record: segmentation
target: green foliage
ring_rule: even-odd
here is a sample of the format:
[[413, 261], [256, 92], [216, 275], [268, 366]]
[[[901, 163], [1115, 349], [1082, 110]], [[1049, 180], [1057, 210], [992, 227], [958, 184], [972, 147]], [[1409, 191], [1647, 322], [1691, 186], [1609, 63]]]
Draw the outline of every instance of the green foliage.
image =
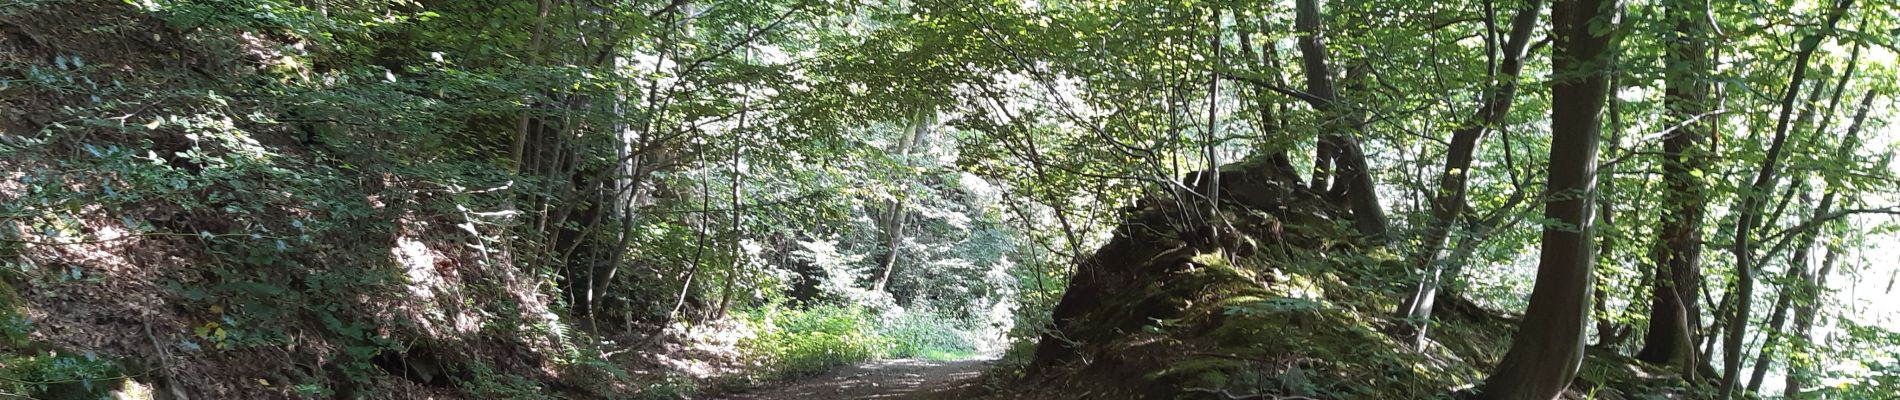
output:
[[886, 355], [892, 345], [890, 339], [878, 335], [873, 315], [856, 306], [819, 305], [802, 308], [769, 307], [747, 313], [743, 318], [746, 326], [754, 332], [752, 337], [739, 342], [739, 349], [752, 358], [752, 363], [765, 367], [760, 377], [769, 380], [817, 373], [836, 366], [873, 359]]
[[[796, 376], [875, 357], [955, 358], [986, 351], [1005, 326], [1014, 345], [1005, 364], [1025, 363], [1028, 344], [1044, 335], [1075, 267], [1111, 234], [1124, 228], [1122, 205], [1166, 203], [1187, 171], [1284, 152], [1302, 180], [1313, 173], [1315, 142], [1340, 116], [1280, 95], [1303, 89], [1291, 22], [1284, 7], [1233, 1], [874, 2], [831, 0], [552, 2], [544, 14], [531, 2], [234, 0], [0, 1], [9, 46], [0, 57], [0, 111], [10, 115], [0, 136], [6, 201], [0, 204], [0, 339], [22, 346], [33, 328], [9, 293], [14, 283], [27, 293], [123, 279], [83, 263], [58, 263], [30, 250], [122, 240], [158, 248], [183, 264], [153, 275], [169, 313], [187, 322], [184, 352], [239, 352], [322, 347], [349, 383], [367, 383], [383, 374], [367, 361], [446, 325], [390, 315], [481, 316], [475, 336], [547, 345], [563, 375], [594, 391], [633, 375], [600, 358], [599, 338], [736, 314], [754, 334], [740, 345], [767, 377]], [[1208, 256], [1200, 273], [1109, 301], [1193, 314], [1136, 323], [1162, 344], [1198, 325], [1243, 357], [1301, 354], [1326, 360], [1293, 368], [1257, 361], [1198, 359], [1157, 367], [1166, 376], [1235, 390], [1281, 386], [1338, 395], [1366, 394], [1360, 379], [1429, 370], [1422, 380], [1367, 383], [1411, 395], [1470, 379], [1395, 353], [1374, 333], [1395, 289], [1418, 277], [1399, 261], [1419, 243], [1370, 246], [1331, 233], [1350, 216], [1329, 210], [1283, 227], [1318, 244], [1274, 247], [1270, 268]], [[1519, 4], [1375, 0], [1324, 5], [1340, 105], [1363, 118], [1355, 126], [1401, 234], [1421, 230], [1448, 132], [1463, 125], [1496, 72], [1497, 12]], [[1606, 150], [1597, 322], [1641, 327], [1648, 285], [1663, 185], [1651, 147], [1680, 121], [1665, 121], [1660, 60], [1673, 37], [1656, 3], [1629, 7]], [[1533, 193], [1546, 157], [1549, 58], [1540, 50], [1527, 60], [1519, 101], [1480, 148], [1469, 171], [1472, 217], [1499, 216], [1493, 228], [1456, 231], [1461, 254], [1445, 291], [1499, 310], [1519, 310], [1530, 287], [1544, 194]], [[1723, 150], [1707, 171], [1709, 205], [1733, 202], [1765, 149], [1790, 38], [1813, 31], [1808, 2], [1715, 4], [1727, 64], [1702, 79], [1720, 84], [1723, 113], [1709, 116]], [[1893, 190], [1890, 148], [1837, 151], [1844, 111], [1798, 122], [1782, 196], [1768, 227], [1798, 226], [1822, 190], [1839, 191], [1843, 208], [1872, 208]], [[1802, 366], [1857, 365], [1857, 369], [1823, 371], [1841, 397], [1891, 387], [1893, 341], [1834, 303], [1821, 329], [1850, 332], [1798, 357]], [[1865, 0], [1826, 48], [1893, 49], [1895, 5]], [[464, 279], [425, 289], [454, 294], [429, 304], [408, 296], [419, 284], [389, 254], [400, 236], [445, 254], [437, 269]], [[17, 353], [21, 380], [101, 378], [111, 371], [89, 356]], [[538, 397], [538, 381], [476, 363], [474, 378], [456, 386], [480, 397]], [[1442, 345], [1472, 361], [1493, 358], [1501, 328], [1489, 323], [1444, 326]], [[1896, 70], [1885, 55], [1868, 58], [1842, 92], [1891, 94]], [[1861, 221], [1824, 230], [1849, 245], [1872, 246], [1896, 228]], [[1774, 285], [1793, 286], [1805, 260], [1774, 259], [1759, 267]], [[642, 392], [665, 398], [694, 394], [691, 379], [665, 375]], [[1711, 248], [1732, 242], [1732, 216], [1713, 214], [1701, 235]], [[1845, 55], [1815, 58], [1816, 85], [1844, 77]], [[1709, 277], [1735, 272], [1726, 252], [1704, 251]], [[1279, 92], [1219, 77], [1218, 73], [1276, 82]], [[98, 12], [101, 18], [33, 18], [49, 11]], [[495, 271], [520, 271], [525, 282], [498, 282]], [[345, 382], [296, 382], [318, 393]], [[1705, 286], [1711, 298], [1730, 290], [1714, 278]], [[1286, 272], [1269, 292], [1255, 281]]]
[[[929, 307], [885, 312], [881, 315], [856, 305], [821, 304], [802, 307], [770, 306], [744, 312], [739, 316], [749, 334], [738, 343], [738, 349], [757, 370], [748, 378], [766, 382], [814, 374], [838, 366], [880, 358], [917, 358], [943, 361], [967, 359], [976, 355], [981, 341], [971, 329], [969, 321]], [[661, 383], [660, 391], [674, 390], [673, 385]]]
[[32, 398], [57, 399], [105, 399], [127, 376], [123, 368], [116, 363], [91, 352], [77, 353], [48, 349], [38, 346], [14, 347], [0, 351], [0, 380], [0, 396], [17, 395]]
[[75, 353], [37, 343], [29, 338], [36, 326], [25, 314], [13, 287], [0, 278], [0, 397], [15, 396], [50, 399], [104, 399], [127, 378], [125, 370], [118, 363], [92, 352]]
[[1893, 351], [1900, 348], [1900, 332], [1888, 327], [1865, 325], [1846, 320], [1842, 325], [1842, 340], [1836, 341], [1836, 348], [1825, 350], [1833, 359], [1844, 361], [1845, 365], [1820, 370], [1818, 379], [1809, 381], [1829, 382], [1821, 385], [1809, 385], [1811, 392], [1804, 392], [1803, 396], [1830, 399], [1893, 399], [1900, 387], [1900, 352]]
[[641, 394], [636, 398], [644, 400], [671, 400], [687, 398], [695, 398], [702, 390], [699, 382], [691, 377], [669, 373], [652, 382], [647, 383], [637, 391]]
[[890, 342], [892, 347], [887, 355], [898, 358], [918, 358], [936, 360], [955, 360], [968, 358], [976, 354], [978, 341], [974, 336], [978, 334], [969, 328], [976, 325], [970, 320], [957, 317], [934, 308], [924, 307], [914, 307], [898, 314], [894, 317], [887, 317], [885, 322], [877, 329], [878, 334]]
[[470, 372], [470, 378], [459, 382], [458, 386], [470, 395], [485, 398], [533, 400], [549, 400], [559, 398], [548, 394], [545, 388], [538, 382], [519, 375], [495, 372], [490, 366], [482, 363], [473, 363], [465, 366]]

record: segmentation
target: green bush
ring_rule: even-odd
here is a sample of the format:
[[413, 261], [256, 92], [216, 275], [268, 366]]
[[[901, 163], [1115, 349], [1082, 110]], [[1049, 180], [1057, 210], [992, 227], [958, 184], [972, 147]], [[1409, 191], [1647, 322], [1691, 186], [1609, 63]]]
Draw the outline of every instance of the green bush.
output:
[[519, 375], [497, 372], [488, 364], [476, 362], [465, 365], [471, 375], [471, 379], [457, 379], [457, 386], [462, 388], [468, 394], [482, 398], [534, 400], [556, 398], [543, 393], [547, 390], [537, 382]]
[[673, 373], [667, 373], [656, 380], [639, 384], [640, 390], [634, 398], [644, 400], [663, 400], [688, 399], [696, 397], [701, 391], [700, 382], [689, 376]]
[[919, 308], [893, 316], [887, 324], [879, 329], [879, 333], [893, 344], [889, 356], [901, 358], [919, 358], [935, 360], [952, 360], [968, 358], [977, 353], [975, 334], [966, 328], [973, 325], [965, 320], [933, 308]]
[[756, 334], [739, 342], [740, 349], [751, 358], [754, 364], [763, 367], [761, 378], [772, 379], [816, 373], [836, 366], [873, 359], [883, 356], [890, 347], [889, 340], [877, 334], [872, 316], [860, 307], [827, 305], [803, 308], [767, 307], [747, 313], [744, 317], [746, 325]]
[[64, 351], [39, 349], [17, 352], [0, 352], [0, 391], [0, 398], [16, 395], [39, 399], [89, 399], [106, 398], [112, 390], [118, 388], [126, 375], [117, 364], [89, 352], [76, 354]]

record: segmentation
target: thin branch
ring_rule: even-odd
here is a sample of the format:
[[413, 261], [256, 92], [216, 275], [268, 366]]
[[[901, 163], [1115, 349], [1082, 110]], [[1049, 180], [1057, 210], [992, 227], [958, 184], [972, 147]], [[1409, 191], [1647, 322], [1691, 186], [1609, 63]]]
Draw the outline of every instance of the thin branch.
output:
[[1243, 75], [1226, 71], [1216, 71], [1222, 77], [1246, 83], [1307, 102], [1317, 109], [1324, 109], [1332, 105], [1332, 101], [1315, 95], [1277, 85], [1257, 76]]

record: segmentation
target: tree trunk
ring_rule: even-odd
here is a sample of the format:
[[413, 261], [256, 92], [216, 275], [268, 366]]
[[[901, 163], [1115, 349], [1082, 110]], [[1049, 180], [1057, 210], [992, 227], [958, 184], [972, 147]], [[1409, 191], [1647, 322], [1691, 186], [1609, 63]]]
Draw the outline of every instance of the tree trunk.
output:
[[[1793, 342], [1789, 355], [1810, 354], [1807, 350], [1811, 341], [1811, 333], [1816, 317], [1816, 312], [1825, 302], [1820, 296], [1826, 292], [1827, 278], [1838, 261], [1841, 251], [1836, 248], [1830, 248], [1819, 271], [1808, 281], [1799, 285], [1800, 291], [1798, 295], [1793, 328], [1789, 333], [1798, 340]], [[1799, 399], [1802, 390], [1810, 380], [1808, 375], [1813, 374], [1809, 369], [1812, 363], [1804, 357], [1792, 357], [1788, 362], [1783, 395], [1783, 399]]]
[[1707, 41], [1706, 3], [1699, 0], [1674, 0], [1667, 3], [1666, 18], [1674, 24], [1674, 37], [1670, 38], [1665, 64], [1679, 67], [1665, 69], [1665, 99], [1668, 123], [1676, 126], [1676, 132], [1665, 138], [1661, 155], [1664, 184], [1664, 214], [1658, 228], [1660, 236], [1652, 253], [1657, 270], [1653, 282], [1649, 328], [1636, 358], [1652, 363], [1677, 366], [1686, 380], [1693, 381], [1699, 360], [1695, 345], [1701, 312], [1697, 301], [1700, 282], [1701, 226], [1705, 212], [1704, 183], [1697, 173], [1707, 167], [1704, 145], [1710, 125], [1704, 121], [1709, 110], [1707, 77], [1710, 72]]
[[[900, 254], [908, 214], [907, 210], [908, 190], [902, 190], [891, 203], [886, 224], [887, 244], [885, 256], [880, 263], [881, 272], [874, 284], [872, 291], [884, 291], [894, 271], [896, 262]], [[908, 156], [916, 146], [922, 145], [929, 130], [928, 125], [934, 123], [934, 117], [929, 111], [920, 111], [912, 117], [909, 126], [909, 135], [901, 139], [896, 154], [900, 158]], [[909, 164], [907, 158], [904, 163]]]
[[[1792, 297], [1785, 287], [1774, 304], [1772, 315], [1763, 330], [1763, 338], [1753, 365], [1752, 372], [1748, 382], [1744, 387], [1746, 392], [1757, 392], [1766, 374], [1774, 349], [1782, 335], [1781, 329], [1786, 322], [1787, 311]], [[1796, 280], [1805, 281], [1807, 273], [1805, 262], [1792, 260], [1789, 267], [1802, 269], [1793, 271]], [[1807, 254], [1807, 249], [1799, 249], [1796, 256], [1805, 258]]]
[[[1774, 353], [1772, 350], [1784, 336], [1782, 329], [1797, 288], [1809, 281], [1808, 260], [1819, 230], [1798, 234], [1799, 242], [1787, 265], [1792, 269], [1793, 283], [1781, 290], [1773, 309], [1773, 313], [1764, 332], [1764, 343], [1758, 352], [1750, 378], [1745, 386], [1746, 392], [1758, 393]], [[1847, 69], [1837, 82], [1825, 113], [1821, 117], [1826, 121], [1831, 119], [1846, 90], [1846, 84], [1850, 81], [1858, 61], [1860, 48], [1856, 45], [1849, 59]], [[1819, 98], [1824, 93], [1825, 85], [1817, 85], [1816, 89], [1812, 91], [1807, 106], [1797, 119], [1796, 127], [1806, 126], [1813, 121]], [[1810, 219], [1817, 219], [1831, 212], [1837, 195], [1836, 188], [1829, 187], [1812, 212]], [[1857, 134], [1858, 125], [1838, 147], [1838, 160], [1845, 160], [1850, 153]], [[1822, 122], [1807, 140], [1811, 141], [1827, 134], [1828, 123]], [[1806, 186], [1799, 183], [1804, 179], [1798, 175], [1791, 182], [1790, 189]], [[1780, 219], [1771, 217], [1770, 221]]]
[[[531, 122], [532, 116], [529, 110], [525, 109], [518, 116], [515, 134], [513, 139], [510, 156], [515, 171], [520, 172], [525, 159], [525, 152], [527, 140], [531, 129]], [[551, 0], [541, 0], [537, 2], [536, 25], [527, 52], [530, 66], [538, 61], [542, 50], [546, 28], [547, 17], [551, 7]]]
[[[1592, 312], [1597, 340], [1596, 346], [1613, 350], [1625, 340], [1624, 330], [1608, 311], [1611, 284], [1598, 282], [1593, 287]], [[1621, 101], [1613, 94], [1619, 91], [1618, 83], [1619, 47], [1612, 44], [1609, 73], [1608, 94], [1608, 112], [1611, 132], [1607, 141], [1609, 147], [1601, 151], [1604, 157], [1615, 159], [1620, 151], [1623, 138], [1623, 128], [1621, 112]], [[1615, 188], [1616, 163], [1606, 163], [1597, 174], [1599, 188], [1596, 209], [1600, 226], [1616, 227]], [[1598, 268], [1621, 268], [1614, 265], [1619, 261], [1615, 258], [1616, 247], [1619, 243], [1614, 232], [1600, 235], [1596, 253]]]
[[[1354, 215], [1355, 227], [1361, 235], [1380, 243], [1388, 241], [1386, 217], [1361, 146], [1354, 134], [1358, 126], [1340, 126], [1340, 121], [1355, 120], [1349, 107], [1340, 105], [1328, 64], [1318, 0], [1296, 0], [1296, 29], [1299, 33], [1298, 45], [1302, 54], [1302, 62], [1308, 93], [1322, 100], [1314, 103], [1315, 108], [1329, 115], [1329, 126], [1325, 128], [1319, 141], [1314, 182], [1316, 187], [1325, 180], [1321, 174], [1329, 172], [1347, 189], [1347, 202]], [[1336, 167], [1329, 171], [1324, 167], [1329, 158]]]
[[1479, 397], [1491, 400], [1549, 400], [1563, 393], [1580, 367], [1584, 356], [1585, 326], [1588, 322], [1595, 260], [1592, 249], [1594, 196], [1601, 117], [1607, 94], [1607, 67], [1614, 28], [1600, 36], [1593, 35], [1592, 24], [1614, 24], [1611, 19], [1617, 7], [1615, 0], [1560, 0], [1552, 9], [1554, 43], [1552, 95], [1550, 162], [1548, 172], [1548, 190], [1553, 194], [1546, 205], [1545, 218], [1558, 223], [1544, 227], [1540, 265], [1526, 312], [1510, 348], [1491, 377], [1484, 382]]
[[1454, 131], [1437, 191], [1431, 202], [1431, 221], [1425, 225], [1420, 247], [1411, 260], [1414, 268], [1423, 275], [1410, 297], [1402, 302], [1395, 315], [1415, 322], [1414, 336], [1422, 345], [1443, 269], [1438, 261], [1453, 228], [1464, 211], [1469, 172], [1478, 144], [1495, 126], [1503, 121], [1513, 103], [1524, 52], [1537, 25], [1543, 2], [1534, 0], [1523, 6], [1513, 17], [1509, 36], [1503, 47], [1503, 61], [1496, 76], [1484, 90], [1477, 109], [1465, 124]]
[[[1251, 97], [1255, 99], [1254, 105], [1257, 109], [1258, 120], [1256, 127], [1261, 136], [1256, 139], [1253, 147], [1258, 154], [1266, 155], [1275, 166], [1276, 176], [1287, 182], [1297, 182], [1299, 177], [1288, 156], [1285, 144], [1276, 140], [1281, 130], [1278, 115], [1275, 111], [1279, 104], [1268, 89], [1255, 86]], [[1243, 29], [1238, 32], [1240, 49], [1242, 58], [1253, 64], [1254, 69], [1271, 73], [1273, 84], [1284, 87], [1276, 60], [1277, 52], [1271, 43], [1264, 45], [1257, 56], [1252, 43], [1256, 30], [1264, 28], [1264, 21], [1253, 25], [1239, 24]], [[1244, 14], [1236, 14], [1236, 20], [1240, 22], [1249, 21]]]
[[[1805, 350], [1811, 341], [1810, 334], [1820, 305], [1825, 303], [1820, 296], [1825, 293], [1827, 279], [1838, 261], [1841, 249], [1830, 247], [1820, 269], [1795, 287], [1792, 295], [1795, 306], [1793, 328], [1788, 332], [1794, 339], [1787, 354], [1810, 354]], [[1846, 139], [1836, 151], [1835, 160], [1842, 163], [1849, 159], [1858, 145], [1858, 135], [1875, 98], [1873, 90], [1869, 90], [1864, 96], [1846, 133]], [[1787, 363], [1783, 397], [1789, 399], [1799, 398], [1802, 388], [1807, 384], [1811, 360], [1798, 359], [1791, 356]], [[1839, 188], [1830, 186], [1814, 215], [1824, 215], [1837, 195]], [[1819, 236], [1818, 232], [1808, 233], [1805, 240], [1811, 242]], [[1836, 85], [1844, 90], [1846, 85]]]
[[744, 196], [743, 184], [745, 175], [743, 171], [744, 155], [744, 138], [737, 137], [745, 131], [750, 104], [749, 89], [745, 94], [737, 121], [732, 151], [730, 193], [732, 197], [730, 202], [729, 223], [734, 236], [729, 245], [729, 250], [732, 257], [732, 263], [724, 282], [720, 301], [713, 319], [722, 319], [726, 317], [733, 295], [735, 281], [744, 274], [746, 266], [743, 247], [740, 238], [745, 231], [743, 222]]
[[1805, 38], [1801, 43], [1795, 58], [1789, 84], [1780, 101], [1780, 111], [1773, 137], [1762, 165], [1754, 181], [1741, 195], [1741, 205], [1735, 209], [1740, 213], [1734, 233], [1735, 275], [1736, 288], [1734, 298], [1735, 306], [1729, 322], [1723, 348], [1724, 354], [1723, 374], [1717, 398], [1725, 400], [1732, 398], [1739, 383], [1743, 342], [1747, 329], [1754, 288], [1754, 254], [1753, 232], [1761, 222], [1764, 195], [1772, 191], [1778, 180], [1777, 173], [1788, 134], [1796, 99], [1806, 78], [1810, 58], [1852, 4], [1853, 0], [1840, 0], [1827, 17], [1822, 30]]

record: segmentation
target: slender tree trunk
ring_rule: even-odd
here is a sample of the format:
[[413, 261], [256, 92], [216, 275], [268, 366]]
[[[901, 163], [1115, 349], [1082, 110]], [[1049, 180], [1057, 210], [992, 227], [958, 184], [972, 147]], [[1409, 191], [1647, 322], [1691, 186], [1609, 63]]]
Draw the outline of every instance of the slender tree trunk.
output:
[[1458, 217], [1464, 213], [1469, 171], [1479, 143], [1490, 132], [1492, 127], [1502, 122], [1513, 104], [1525, 50], [1537, 25], [1539, 15], [1543, 5], [1541, 1], [1533, 0], [1523, 6], [1512, 18], [1510, 35], [1503, 46], [1503, 61], [1496, 76], [1488, 83], [1470, 120], [1454, 131], [1443, 170], [1439, 177], [1437, 193], [1431, 200], [1431, 219], [1424, 227], [1419, 249], [1411, 260], [1413, 267], [1423, 275], [1410, 297], [1401, 304], [1395, 315], [1414, 321], [1416, 345], [1422, 345], [1426, 335], [1434, 299], [1439, 288], [1443, 267], [1438, 261], [1454, 226], [1458, 225]]
[[[1826, 303], [1822, 297], [1826, 292], [1827, 278], [1838, 261], [1841, 251], [1837, 248], [1829, 248], [1820, 269], [1810, 280], [1799, 285], [1801, 291], [1796, 301], [1798, 305], [1795, 311], [1794, 322], [1790, 335], [1795, 338], [1788, 353], [1792, 355], [1801, 355], [1810, 354], [1811, 333], [1816, 317], [1816, 312]], [[1783, 399], [1802, 399], [1802, 390], [1810, 381], [1812, 360], [1808, 360], [1806, 356], [1790, 356], [1783, 391]]]
[[[525, 149], [531, 126], [532, 115], [529, 110], [524, 109], [517, 120], [516, 130], [511, 149], [510, 158], [514, 165], [515, 171], [519, 173], [525, 160]], [[531, 39], [527, 53], [531, 65], [540, 58], [545, 37], [547, 17], [551, 7], [551, 0], [539, 0], [537, 4], [535, 29]]]
[[750, 102], [749, 89], [744, 96], [734, 133], [732, 154], [730, 191], [731, 197], [731, 209], [729, 213], [729, 225], [734, 235], [729, 245], [729, 250], [733, 260], [723, 285], [721, 297], [714, 319], [722, 319], [726, 317], [733, 295], [735, 281], [746, 274], [746, 261], [741, 240], [744, 229], [743, 213], [744, 203], [744, 191], [743, 186], [745, 175], [743, 171], [745, 138], [738, 136], [745, 133]]
[[[1276, 140], [1283, 136], [1276, 111], [1279, 104], [1268, 89], [1255, 87], [1252, 94], [1258, 117], [1257, 130], [1262, 135], [1255, 140], [1254, 147], [1255, 151], [1266, 156], [1275, 166], [1276, 177], [1288, 182], [1297, 182], [1299, 177], [1286, 151], [1285, 144]], [[1257, 56], [1252, 43], [1256, 30], [1264, 28], [1264, 22], [1250, 27], [1245, 24], [1239, 24], [1245, 28], [1239, 32], [1239, 45], [1242, 57], [1253, 64], [1254, 69], [1271, 74], [1275, 85], [1284, 87], [1276, 60], [1277, 51], [1271, 43], [1264, 45]], [[1242, 15], [1236, 15], [1236, 21], [1249, 21]]]
[[[884, 291], [895, 269], [904, 237], [904, 231], [908, 216], [907, 208], [908, 190], [902, 190], [890, 206], [886, 224], [887, 242], [886, 252], [880, 266], [881, 272], [873, 286], [872, 291]], [[935, 122], [931, 111], [919, 111], [912, 117], [909, 128], [909, 135], [901, 139], [897, 153], [900, 158], [907, 157], [915, 147], [922, 145], [929, 130], [929, 125]], [[910, 163], [906, 158], [905, 164]]]
[[1328, 115], [1329, 125], [1320, 139], [1316, 158], [1315, 185], [1323, 182], [1321, 175], [1329, 158], [1337, 168], [1330, 171], [1347, 189], [1347, 201], [1354, 215], [1355, 226], [1361, 235], [1381, 243], [1388, 241], [1388, 229], [1383, 207], [1378, 198], [1376, 187], [1362, 149], [1351, 126], [1340, 126], [1344, 120], [1353, 120], [1351, 107], [1341, 106], [1329, 69], [1318, 0], [1296, 0], [1296, 26], [1299, 35], [1298, 44], [1302, 54], [1302, 62], [1308, 93], [1322, 100], [1314, 106]]
[[[1730, 311], [1733, 307], [1733, 285], [1731, 284], [1723, 293], [1722, 297], [1717, 301], [1715, 310], [1711, 314], [1714, 318], [1706, 328], [1701, 331], [1708, 333], [1701, 336], [1701, 350], [1698, 354], [1704, 355], [1707, 363], [1713, 363], [1714, 359], [1707, 359], [1707, 357], [1716, 355], [1717, 346], [1722, 342], [1720, 332], [1726, 332], [1726, 328], [1731, 315]], [[1719, 375], [1711, 378], [1719, 380]]]
[[[697, 214], [699, 220], [697, 225], [694, 251], [690, 263], [686, 266], [688, 270], [685, 278], [674, 305], [667, 318], [669, 323], [675, 320], [690, 296], [692, 286], [702, 267], [701, 263], [704, 255], [710, 222], [710, 189], [709, 178], [710, 170], [699, 179], [700, 210]], [[705, 149], [702, 142], [698, 152], [701, 164], [704, 164]]]
[[[1745, 392], [1758, 392], [1771, 360], [1771, 355], [1775, 353], [1775, 348], [1782, 335], [1782, 330], [1792, 298], [1791, 294], [1784, 289], [1778, 296], [1773, 306], [1773, 312], [1762, 331], [1763, 335], [1762, 342], [1754, 361], [1751, 375], [1747, 383], [1744, 387]], [[1795, 279], [1805, 281], [1807, 273], [1805, 261], [1791, 261], [1790, 267], [1803, 268], [1794, 272]], [[1807, 250], [1801, 249], [1796, 251], [1799, 257], [1806, 257]]]
[[[1207, 103], [1207, 121], [1204, 139], [1203, 150], [1207, 173], [1201, 174], [1206, 182], [1204, 186], [1208, 197], [1208, 209], [1218, 209], [1219, 205], [1221, 183], [1220, 164], [1218, 149], [1221, 139], [1219, 135], [1219, 85], [1221, 78], [1219, 73], [1210, 71], [1209, 75]], [[1211, 60], [1222, 60], [1221, 9], [1215, 8], [1212, 13], [1213, 34], [1210, 42]]]
[[[1810, 281], [1808, 263], [1818, 232], [1810, 231], [1799, 235], [1798, 246], [1787, 264], [1792, 269], [1790, 286], [1784, 286], [1776, 300], [1771, 317], [1764, 331], [1764, 342], [1757, 354], [1748, 382], [1745, 386], [1746, 392], [1758, 393], [1772, 359], [1773, 350], [1784, 335], [1782, 328], [1798, 288]], [[1847, 84], [1851, 79], [1858, 61], [1860, 47], [1856, 44], [1849, 59], [1847, 68], [1835, 85], [1825, 113], [1821, 115], [1824, 120], [1807, 139], [1812, 141], [1827, 134], [1828, 124], [1845, 93]], [[1795, 123], [1795, 127], [1805, 127], [1813, 121], [1820, 97], [1826, 92], [1826, 85], [1817, 85], [1810, 95], [1808, 102]], [[1825, 189], [1825, 193], [1811, 213], [1810, 219], [1818, 218], [1831, 212], [1836, 198], [1836, 189], [1832, 187]], [[1845, 141], [1839, 145], [1839, 159], [1845, 159], [1851, 150], [1858, 128], [1856, 124]], [[1804, 187], [1802, 175], [1796, 175], [1789, 187], [1791, 191], [1798, 187]], [[1769, 220], [1779, 220], [1778, 216]], [[1808, 199], [1804, 192], [1802, 198]]]
[[[1607, 141], [1609, 147], [1602, 151], [1604, 157], [1612, 159], [1619, 157], [1624, 133], [1621, 111], [1622, 103], [1614, 94], [1619, 92], [1620, 62], [1620, 45], [1612, 44], [1608, 88], [1608, 113], [1611, 132]], [[1596, 323], [1597, 347], [1614, 349], [1624, 341], [1626, 336], [1618, 323], [1608, 312], [1610, 289], [1613, 284], [1599, 281], [1593, 288], [1592, 315]], [[1597, 214], [1601, 226], [1616, 227], [1615, 180], [1617, 164], [1611, 163], [1601, 167], [1597, 174], [1600, 193], [1597, 197]], [[1618, 238], [1612, 233], [1600, 235], [1596, 254], [1599, 270], [1606, 268], [1617, 268], [1615, 254]]]
[[1442, 262], [1445, 266], [1440, 290], [1462, 290], [1462, 270], [1471, 260], [1478, 246], [1500, 227], [1508, 224], [1513, 225], [1521, 219], [1515, 210], [1529, 198], [1525, 190], [1516, 190], [1498, 208], [1491, 211], [1486, 217], [1474, 222], [1467, 229], [1468, 233], [1457, 238], [1458, 242]]
[[1734, 245], [1736, 277], [1735, 306], [1729, 322], [1723, 348], [1724, 352], [1723, 376], [1717, 398], [1724, 400], [1732, 398], [1740, 382], [1741, 358], [1753, 297], [1755, 271], [1753, 233], [1761, 222], [1763, 197], [1777, 185], [1779, 168], [1797, 98], [1808, 71], [1810, 58], [1852, 4], [1853, 0], [1840, 0], [1838, 4], [1830, 11], [1822, 30], [1804, 38], [1796, 55], [1789, 84], [1780, 101], [1780, 110], [1775, 131], [1764, 160], [1753, 183], [1741, 195], [1741, 205], [1735, 209], [1740, 213], [1735, 230]]
[[1556, 223], [1544, 227], [1539, 269], [1526, 312], [1509, 350], [1478, 394], [1486, 400], [1547, 400], [1557, 397], [1569, 384], [1583, 362], [1586, 326], [1589, 316], [1595, 257], [1592, 250], [1594, 197], [1596, 189], [1596, 156], [1601, 131], [1601, 117], [1607, 94], [1608, 51], [1616, 29], [1605, 29], [1603, 37], [1593, 34], [1592, 25], [1610, 24], [1617, 7], [1616, 0], [1559, 0], [1552, 9], [1554, 48], [1551, 119], [1552, 138], [1547, 188], [1552, 194], [1545, 207], [1545, 218]]
[[[1783, 395], [1786, 399], [1801, 399], [1801, 391], [1810, 380], [1812, 361], [1792, 355], [1809, 354], [1806, 350], [1811, 342], [1810, 334], [1815, 321], [1817, 312], [1825, 302], [1822, 297], [1826, 292], [1826, 282], [1840, 256], [1840, 249], [1830, 246], [1819, 270], [1802, 282], [1794, 286], [1792, 297], [1795, 305], [1793, 328], [1787, 333], [1793, 338], [1790, 350], [1785, 352], [1792, 356], [1787, 362]], [[1863, 97], [1846, 133], [1846, 139], [1836, 151], [1834, 159], [1841, 163], [1849, 160], [1858, 146], [1858, 135], [1875, 98], [1874, 91], [1869, 90]], [[1840, 188], [1831, 185], [1822, 199], [1823, 206], [1818, 207], [1814, 215], [1823, 215], [1828, 212], [1821, 208], [1830, 208]], [[1814, 241], [1820, 234], [1818, 230], [1807, 234], [1806, 241]], [[1846, 85], [1836, 85], [1844, 90]]]

